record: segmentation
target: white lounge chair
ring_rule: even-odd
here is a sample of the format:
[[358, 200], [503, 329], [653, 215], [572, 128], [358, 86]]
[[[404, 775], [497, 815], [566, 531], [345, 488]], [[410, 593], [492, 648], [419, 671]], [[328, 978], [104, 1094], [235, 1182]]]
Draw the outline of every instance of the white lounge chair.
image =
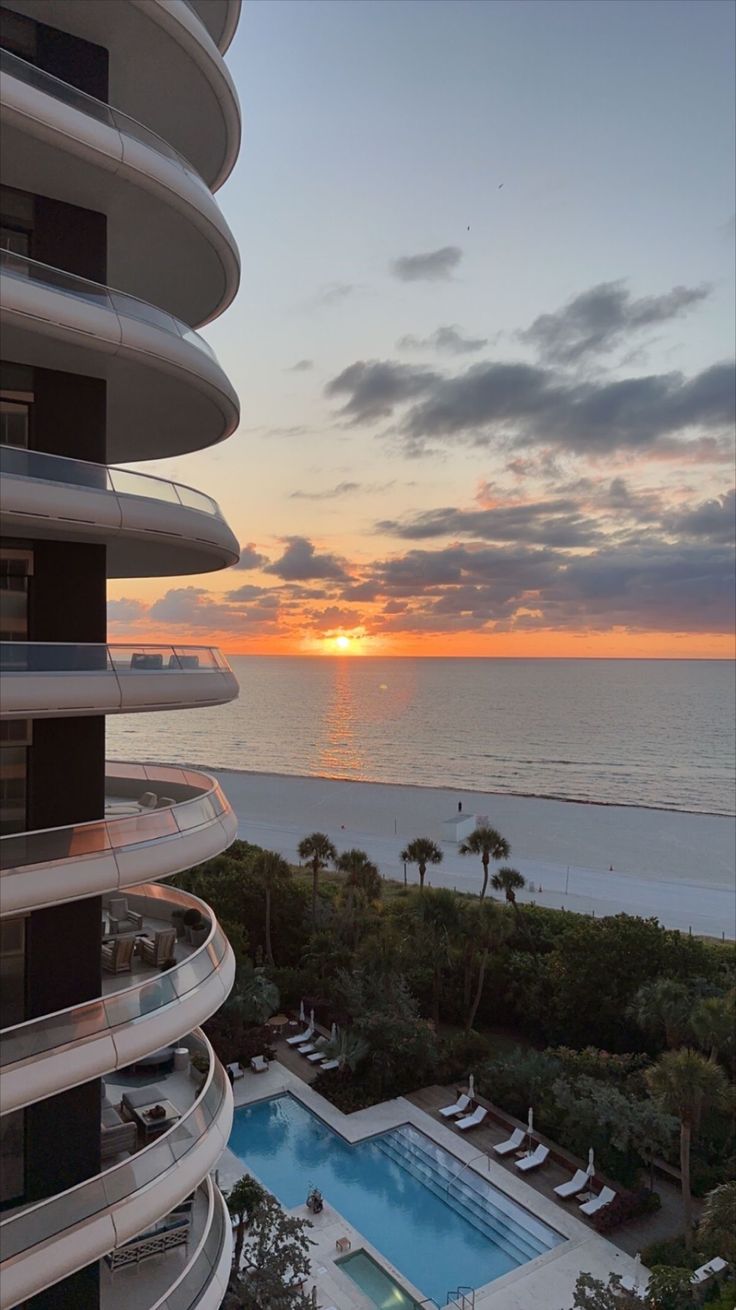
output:
[[511, 1154], [522, 1146], [526, 1133], [524, 1129], [518, 1128], [513, 1131], [510, 1138], [503, 1142], [493, 1146], [494, 1153], [502, 1157]]
[[537, 1145], [534, 1152], [515, 1161], [515, 1167], [523, 1172], [527, 1172], [542, 1166], [546, 1161], [549, 1155], [549, 1148], [541, 1143]]
[[322, 1039], [316, 1043], [314, 1051], [311, 1053], [307, 1054], [307, 1060], [311, 1063], [315, 1064], [318, 1063], [324, 1059], [324, 1048], [326, 1044], [325, 1039]]
[[554, 1190], [555, 1194], [562, 1199], [568, 1199], [580, 1193], [586, 1189], [589, 1183], [589, 1177], [586, 1171], [582, 1169], [578, 1169], [571, 1179], [555, 1187]]
[[238, 1061], [236, 1061], [226, 1066], [227, 1071], [232, 1075], [233, 1080], [237, 1080], [245, 1076], [245, 1071]]
[[267, 1071], [269, 1066], [267, 1061], [263, 1055], [257, 1055], [252, 1057], [250, 1062], [251, 1072], [258, 1073]]
[[462, 1131], [467, 1131], [481, 1124], [488, 1113], [487, 1108], [478, 1105], [473, 1112], [456, 1121], [456, 1126]]
[[306, 1056], [316, 1051], [318, 1047], [320, 1039], [319, 1038], [306, 1042], [296, 1048], [299, 1053]]
[[715, 1257], [708, 1262], [694, 1271], [691, 1279], [691, 1283], [696, 1286], [704, 1284], [710, 1279], [725, 1271], [728, 1267], [728, 1262], [720, 1257]]
[[461, 1094], [455, 1104], [440, 1108], [439, 1112], [444, 1118], [449, 1118], [466, 1114], [467, 1110], [471, 1103], [471, 1098], [466, 1094]]
[[616, 1191], [605, 1185], [599, 1194], [590, 1200], [581, 1204], [579, 1208], [583, 1214], [589, 1216], [593, 1215], [610, 1203], [616, 1198]]
[[328, 1060], [323, 1060], [320, 1067], [323, 1071], [330, 1071], [338, 1068], [340, 1063], [339, 1059], [332, 1059]]
[[633, 1276], [629, 1275], [621, 1278], [620, 1285], [621, 1289], [629, 1294], [642, 1296], [646, 1295], [650, 1279], [648, 1274], [638, 1281]]
[[308, 1041], [312, 1038], [315, 1029], [311, 1025], [301, 1034], [285, 1038], [286, 1043], [292, 1046], [297, 1046]]

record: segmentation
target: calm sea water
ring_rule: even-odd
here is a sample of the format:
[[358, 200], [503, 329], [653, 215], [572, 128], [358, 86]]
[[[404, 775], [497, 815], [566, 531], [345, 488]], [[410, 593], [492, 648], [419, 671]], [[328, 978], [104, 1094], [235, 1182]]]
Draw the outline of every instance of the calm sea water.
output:
[[232, 657], [231, 663], [242, 688], [237, 703], [214, 709], [125, 716], [108, 720], [108, 755], [119, 758], [163, 760], [225, 768], [549, 796], [722, 813], [734, 813], [736, 688], [735, 665], [725, 661], [654, 661]]

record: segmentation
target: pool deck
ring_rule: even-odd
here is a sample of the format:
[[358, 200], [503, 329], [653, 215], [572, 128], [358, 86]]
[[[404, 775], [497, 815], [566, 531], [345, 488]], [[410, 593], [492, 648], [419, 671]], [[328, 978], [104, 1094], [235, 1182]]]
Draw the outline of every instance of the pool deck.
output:
[[[581, 1270], [605, 1280], [613, 1271], [628, 1276], [635, 1272], [633, 1256], [600, 1235], [540, 1187], [529, 1183], [486, 1152], [477, 1134], [466, 1138], [412, 1099], [398, 1098], [346, 1116], [311, 1087], [298, 1072], [276, 1059], [265, 1073], [255, 1075], [249, 1072], [234, 1084], [235, 1108], [287, 1091], [348, 1141], [354, 1143], [408, 1122], [471, 1169], [562, 1234], [567, 1241], [476, 1291], [475, 1310], [570, 1310], [576, 1278]], [[330, 1206], [326, 1196], [323, 1214], [312, 1217], [303, 1204], [288, 1213], [311, 1221], [313, 1225], [312, 1275], [305, 1290], [316, 1288], [318, 1305], [327, 1310], [376, 1310], [374, 1306], [334, 1261], [341, 1257], [334, 1244], [340, 1236], [349, 1238], [352, 1251], [364, 1249], [419, 1302], [423, 1294], [394, 1266]], [[218, 1163], [218, 1181], [227, 1190], [244, 1173], [242, 1162], [226, 1147]], [[435, 1089], [440, 1099], [436, 1104], [447, 1104], [447, 1090]], [[550, 1190], [556, 1181], [550, 1172]]]

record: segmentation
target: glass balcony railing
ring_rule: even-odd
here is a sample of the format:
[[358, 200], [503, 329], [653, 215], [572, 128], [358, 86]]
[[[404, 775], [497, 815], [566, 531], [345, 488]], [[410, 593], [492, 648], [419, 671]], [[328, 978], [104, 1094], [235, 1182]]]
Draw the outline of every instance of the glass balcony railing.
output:
[[103, 309], [110, 309], [117, 315], [142, 321], [176, 336], [201, 350], [217, 364], [215, 352], [200, 334], [166, 311], [130, 295], [77, 276], [3, 248], [0, 252], [0, 274], [43, 286], [50, 290], [73, 297]]
[[3, 49], [0, 53], [0, 74], [8, 75], [99, 121], [150, 148], [179, 166], [202, 187], [208, 190], [206, 184], [192, 164], [178, 151], [156, 133], [130, 116], [108, 104], [93, 97], [46, 71]]
[[216, 648], [203, 647], [126, 644], [115, 645], [0, 641], [0, 674], [17, 672], [28, 673], [71, 673], [112, 672], [119, 676], [134, 676], [141, 673], [231, 672], [228, 662]]
[[151, 475], [114, 467], [108, 467], [70, 458], [12, 446], [0, 445], [0, 475], [12, 475], [95, 490], [111, 491], [119, 495], [142, 497], [194, 509], [223, 520], [222, 512], [214, 499], [189, 486]]
[[[30, 1206], [0, 1223], [0, 1243], [4, 1260], [8, 1261], [44, 1243], [53, 1242], [77, 1224], [87, 1222], [129, 1201], [143, 1188], [153, 1188], [160, 1182], [168, 1194], [172, 1191], [167, 1179], [179, 1163], [198, 1147], [214, 1122], [225, 1112], [231, 1092], [228, 1078], [203, 1034], [197, 1032], [182, 1041], [192, 1052], [208, 1056], [209, 1066], [204, 1085], [192, 1104], [169, 1130], [151, 1144], [124, 1161], [62, 1193]], [[43, 1260], [50, 1259], [48, 1250]]]
[[[16, 869], [43, 864], [52, 864], [102, 854], [189, 833], [212, 824], [226, 814], [231, 814], [231, 809], [218, 783], [210, 776], [197, 771], [162, 765], [140, 765], [107, 761], [104, 793], [127, 811], [119, 815], [56, 828], [37, 830], [0, 837], [0, 868], [8, 874]], [[151, 795], [167, 802], [164, 808], [140, 808], [141, 797]]]
[[0, 1068], [4, 1069], [71, 1043], [79, 1043], [141, 1020], [182, 999], [199, 987], [220, 968], [229, 951], [227, 938], [207, 905], [197, 898], [172, 887], [149, 887], [149, 894], [126, 894], [127, 905], [147, 918], [160, 919], [173, 910], [196, 910], [210, 922], [210, 931], [204, 942], [164, 973], [100, 998], [6, 1028], [0, 1035]]

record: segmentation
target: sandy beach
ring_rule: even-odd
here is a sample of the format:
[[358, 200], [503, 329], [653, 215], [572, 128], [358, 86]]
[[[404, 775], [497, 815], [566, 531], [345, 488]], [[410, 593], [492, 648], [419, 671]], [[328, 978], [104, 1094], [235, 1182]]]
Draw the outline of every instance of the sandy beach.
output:
[[[520, 898], [597, 916], [625, 912], [657, 917], [666, 926], [713, 936], [736, 937], [736, 889], [734, 885], [736, 821], [732, 817], [622, 806], [588, 804], [531, 797], [224, 770], [211, 770], [220, 781], [240, 821], [239, 835], [296, 861], [298, 842], [309, 831], [324, 830], [339, 849], [356, 846], [366, 850], [385, 876], [403, 879], [404, 868], [399, 858], [402, 847], [416, 835], [431, 836], [442, 844], [444, 862], [427, 874], [429, 884], [477, 892], [482, 874], [477, 858], [460, 856], [457, 845], [446, 840], [442, 822], [454, 818], [461, 802], [464, 814], [483, 816], [511, 842], [511, 861], [535, 887]], [[406, 870], [409, 881], [417, 881], [415, 868]]]

